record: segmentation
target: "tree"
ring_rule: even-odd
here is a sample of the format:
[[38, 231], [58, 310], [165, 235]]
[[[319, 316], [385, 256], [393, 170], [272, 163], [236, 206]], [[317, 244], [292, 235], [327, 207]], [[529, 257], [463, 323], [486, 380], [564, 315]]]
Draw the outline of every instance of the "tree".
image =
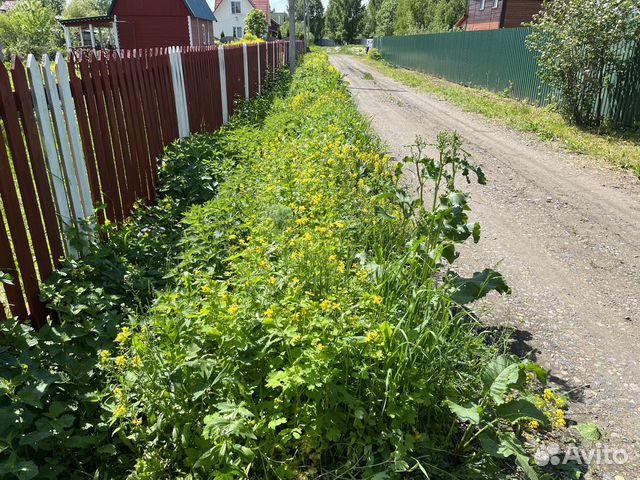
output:
[[329, 4], [327, 8], [325, 22], [325, 30], [330, 38], [338, 42], [342, 42], [351, 43], [362, 31], [362, 27], [364, 16], [364, 9], [361, 0], [329, 0]]
[[613, 86], [611, 80], [614, 74], [620, 75], [627, 71], [632, 61], [631, 56], [625, 54], [621, 46], [637, 44], [637, 40], [640, 36], [640, 14], [638, 10], [637, 0], [556, 0], [545, 2], [542, 12], [534, 17], [532, 24], [533, 32], [527, 39], [528, 46], [539, 54], [538, 62], [540, 78], [559, 93], [560, 109], [569, 121], [582, 126], [600, 126], [603, 116], [602, 93]]
[[63, 15], [66, 18], [78, 18], [105, 15], [107, 14], [111, 4], [111, 0], [71, 0], [71, 1], [64, 10]]
[[441, 32], [451, 30], [456, 21], [466, 13], [467, 4], [467, 0], [397, 0], [396, 21], [396, 25], [395, 34], [409, 34]]
[[375, 35], [382, 36], [390, 36], [394, 34], [396, 20], [397, 0], [383, 0], [376, 15], [376, 24]]
[[30, 53], [39, 56], [55, 52], [62, 44], [62, 32], [54, 11], [43, 4], [41, 0], [22, 0], [17, 6], [7, 13], [0, 16], [0, 44], [5, 46], [5, 53], [25, 56]]
[[260, 38], [265, 36], [268, 31], [268, 27], [267, 20], [264, 14], [261, 10], [256, 9], [252, 9], [247, 15], [245, 21], [245, 27], [246, 31]]
[[98, 9], [94, 0], [72, 0], [65, 9], [63, 14], [64, 18], [77, 18], [90, 17], [100, 15], [100, 11]]
[[377, 28], [377, 17], [381, 7], [383, 0], [369, 0], [366, 10], [364, 22], [364, 33], [366, 37], [371, 37], [375, 35]]

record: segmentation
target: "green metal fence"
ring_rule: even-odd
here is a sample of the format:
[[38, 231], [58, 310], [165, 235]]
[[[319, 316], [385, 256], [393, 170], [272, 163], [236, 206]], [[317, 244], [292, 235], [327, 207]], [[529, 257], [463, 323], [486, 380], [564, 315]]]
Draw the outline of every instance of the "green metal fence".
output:
[[[462, 32], [375, 38], [375, 44], [384, 59], [389, 63], [430, 74], [461, 84], [488, 89], [497, 92], [504, 92], [515, 98], [526, 100], [539, 105], [547, 105], [554, 101], [553, 92], [538, 76], [537, 55], [526, 47], [525, 40], [531, 31], [528, 27], [487, 31]], [[635, 69], [613, 79], [613, 86], [603, 93], [603, 100], [606, 107], [606, 117], [617, 123], [632, 126], [640, 122], [640, 48], [627, 46], [622, 48], [625, 55], [635, 56]]]

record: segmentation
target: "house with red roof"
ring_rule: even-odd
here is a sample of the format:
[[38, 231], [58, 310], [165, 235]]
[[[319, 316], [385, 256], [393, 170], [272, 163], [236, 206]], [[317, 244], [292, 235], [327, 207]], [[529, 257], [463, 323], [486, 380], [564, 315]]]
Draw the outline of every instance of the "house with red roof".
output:
[[253, 9], [258, 9], [264, 13], [268, 24], [270, 24], [270, 9], [269, 0], [208, 0], [209, 6], [213, 9], [217, 22], [215, 26], [215, 33], [217, 37], [231, 37], [238, 39], [243, 37], [245, 33], [245, 19], [247, 14]]

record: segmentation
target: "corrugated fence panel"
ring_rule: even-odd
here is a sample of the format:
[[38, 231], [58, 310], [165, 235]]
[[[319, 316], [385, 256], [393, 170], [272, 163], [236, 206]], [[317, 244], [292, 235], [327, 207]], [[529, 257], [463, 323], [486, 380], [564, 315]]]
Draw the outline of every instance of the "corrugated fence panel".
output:
[[[538, 73], [537, 54], [526, 47], [525, 40], [531, 31], [528, 27], [487, 31], [453, 32], [435, 34], [375, 38], [375, 44], [386, 61], [396, 65], [434, 75], [459, 84], [483, 88], [502, 93], [543, 106], [553, 102], [553, 90], [540, 80]], [[613, 86], [603, 94], [606, 117], [620, 124], [631, 126], [640, 121], [640, 48], [631, 46], [620, 46], [621, 55], [635, 57], [634, 68], [629, 72], [612, 76]]]

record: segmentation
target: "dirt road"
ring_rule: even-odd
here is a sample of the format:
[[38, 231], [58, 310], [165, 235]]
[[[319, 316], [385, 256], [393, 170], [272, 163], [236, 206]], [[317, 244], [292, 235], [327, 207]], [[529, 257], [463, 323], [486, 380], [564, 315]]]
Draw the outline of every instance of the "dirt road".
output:
[[458, 268], [466, 274], [491, 266], [504, 274], [514, 292], [508, 297], [493, 296], [481, 306], [484, 321], [494, 325], [509, 325], [516, 329], [514, 346], [520, 353], [529, 354], [549, 370], [555, 383], [572, 394], [571, 418], [580, 421], [595, 421], [607, 435], [610, 448], [624, 448], [630, 458], [625, 466], [592, 466], [592, 478], [640, 479], [640, 184], [631, 176], [617, 171], [596, 169], [592, 160], [568, 154], [553, 146], [495, 124], [487, 119], [403, 86], [349, 56], [332, 56], [331, 61], [345, 76], [362, 113], [371, 118], [373, 127], [395, 157], [404, 157], [418, 134], [431, 142], [442, 129], [456, 130], [464, 137], [466, 148], [483, 168], [489, 180], [488, 186], [471, 186], [473, 219], [482, 223], [483, 238], [478, 245], [464, 247]]

